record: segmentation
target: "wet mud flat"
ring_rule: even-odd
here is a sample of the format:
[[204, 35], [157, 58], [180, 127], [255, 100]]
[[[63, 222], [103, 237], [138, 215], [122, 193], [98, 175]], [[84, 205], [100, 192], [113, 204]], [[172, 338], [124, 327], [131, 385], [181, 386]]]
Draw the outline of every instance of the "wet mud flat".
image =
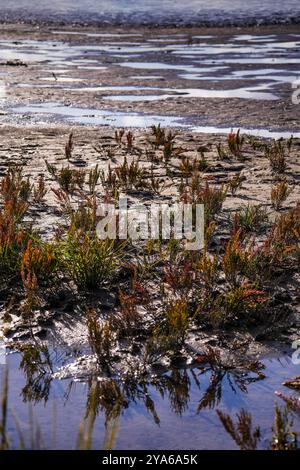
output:
[[[21, 106], [24, 123], [35, 119], [35, 110], [28, 106], [39, 106], [41, 102], [47, 117], [47, 102], [51, 114], [51, 104], [89, 110], [86, 114], [93, 114], [90, 110], [113, 111], [128, 113], [130, 117], [134, 113], [178, 117], [182, 126], [186, 122], [195, 127], [220, 127], [284, 129], [297, 132], [299, 119], [299, 106], [292, 102], [293, 92], [297, 100], [297, 81], [299, 65], [299, 35], [297, 26], [284, 26], [253, 28], [182, 28], [178, 29], [120, 28], [80, 28], [76, 29], [64, 28], [3, 25], [0, 46], [1, 80], [0, 93], [0, 104], [5, 115], [0, 118], [3, 122], [20, 120], [20, 113], [16, 114], [16, 107]], [[130, 128], [130, 118], [127, 124]]]
[[[0, 322], [7, 354], [11, 403], [15, 403], [23, 432], [35, 432], [27, 419], [28, 403], [34, 408], [39, 437], [26, 445], [40, 447], [84, 447], [87, 439], [82, 434], [76, 445], [81, 419], [95, 420], [93, 447], [116, 448], [235, 448], [236, 444], [224, 427], [216, 410], [232, 415], [244, 409], [253, 415], [253, 423], [261, 426], [260, 448], [279, 446], [271, 431], [276, 400], [283, 409], [289, 395], [299, 401], [298, 359], [296, 342], [299, 338], [299, 107], [291, 102], [291, 81], [297, 76], [299, 35], [294, 27], [237, 30], [227, 29], [192, 30], [108, 29], [57, 30], [49, 27], [41, 28], [4, 26], [0, 43], [1, 77], [0, 97], [1, 115], [0, 173], [1, 179], [1, 303]], [[95, 209], [103, 202], [117, 203], [120, 192], [127, 195], [130, 207], [136, 203], [205, 203], [205, 250], [187, 253], [182, 244], [159, 240], [119, 243], [105, 248], [95, 237]], [[12, 447], [21, 446], [10, 409], [8, 434], [12, 436]], [[47, 423], [51, 414], [66, 424], [51, 434]], [[152, 433], [154, 441], [150, 444], [142, 428]], [[262, 393], [268, 397], [268, 405], [260, 406]], [[170, 436], [170, 430], [176, 426], [179, 434]], [[274, 391], [282, 392], [285, 398], [276, 398]], [[288, 402], [290, 415], [297, 407]], [[299, 422], [296, 418], [293, 430], [299, 431]], [[75, 432], [69, 433], [69, 417]], [[211, 434], [221, 437], [212, 443]], [[282, 446], [295, 445], [287, 440]]]

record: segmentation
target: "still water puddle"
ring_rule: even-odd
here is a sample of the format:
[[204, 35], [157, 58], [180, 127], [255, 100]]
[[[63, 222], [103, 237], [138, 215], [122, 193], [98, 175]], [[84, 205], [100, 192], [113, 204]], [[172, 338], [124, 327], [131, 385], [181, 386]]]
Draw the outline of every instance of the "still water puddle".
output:
[[171, 116], [143, 115], [136, 113], [129, 113], [105, 110], [89, 109], [65, 106], [55, 103], [43, 103], [26, 106], [22, 106], [13, 108], [12, 111], [18, 113], [25, 114], [42, 115], [46, 118], [50, 115], [65, 119], [66, 121], [78, 124], [101, 125], [106, 126], [111, 125], [121, 127], [133, 127], [140, 128], [149, 127], [154, 124], [159, 123], [162, 125], [169, 127], [171, 126], [176, 127], [189, 127], [183, 123], [183, 118]]
[[[139, 113], [130, 113], [106, 110], [101, 110], [66, 106], [56, 103], [42, 103], [23, 106], [13, 107], [10, 112], [23, 115], [21, 119], [27, 119], [32, 116], [35, 119], [42, 116], [43, 122], [47, 122], [51, 121], [51, 117], [56, 119], [78, 124], [102, 126], [113, 126], [129, 128], [146, 128], [159, 123], [163, 126], [189, 130], [195, 132], [213, 134], [227, 134], [231, 132], [232, 128], [237, 128], [240, 126], [223, 127], [209, 126], [197, 125], [197, 118], [188, 118], [172, 116], [147, 115]], [[300, 131], [296, 129], [282, 130], [283, 129], [274, 130], [259, 128], [241, 128], [239, 132], [259, 137], [276, 139], [283, 138], [288, 138], [292, 135], [297, 138], [300, 138]]]
[[[157, 90], [171, 92], [174, 94], [150, 95], [128, 95], [124, 94], [120, 95], [112, 95], [103, 97], [103, 99], [113, 101], [150, 101], [163, 100], [176, 97], [181, 94], [185, 98], [234, 98], [258, 100], [276, 100], [279, 98], [273, 93], [264, 91], [260, 91], [260, 89], [265, 87], [256, 86], [258, 87], [223, 90], [201, 89], [181, 89], [161, 88], [157, 88]], [[105, 87], [103, 87], [103, 91], [105, 91]], [[139, 89], [143, 91], [143, 88]]]
[[[271, 428], [274, 421], [274, 403], [284, 404], [275, 395], [275, 391], [283, 391], [286, 395], [290, 395], [289, 390], [282, 386], [282, 381], [299, 374], [299, 365], [294, 365], [288, 356], [263, 360], [265, 379], [252, 372], [244, 372], [237, 369], [225, 370], [218, 366], [202, 366], [184, 369], [174, 369], [157, 376], [153, 376], [139, 384], [132, 381], [125, 383], [118, 379], [105, 382], [94, 377], [84, 382], [76, 382], [70, 379], [64, 380], [52, 379], [53, 375], [44, 368], [44, 373], [30, 374], [30, 369], [21, 364], [21, 357], [19, 352], [7, 355], [7, 368], [9, 372], [8, 431], [13, 447], [18, 449], [19, 441], [14, 415], [28, 447], [32, 436], [34, 443], [30, 446], [55, 449], [75, 449], [81, 422], [90, 412], [95, 415], [93, 442], [94, 449], [215, 449], [236, 449], [235, 445], [220, 423], [216, 410], [220, 409], [235, 418], [235, 414], [243, 408], [252, 413], [254, 426], [260, 425], [262, 433], [261, 448], [266, 448], [271, 437]], [[294, 430], [300, 432], [299, 420], [294, 425]], [[0, 374], [3, 381], [4, 367]]]
[[[240, 127], [240, 133], [243, 134], [250, 135], [258, 137], [267, 138], [278, 139], [282, 138], [287, 139], [292, 135], [296, 138], [300, 138], [300, 132], [297, 130], [273, 130], [254, 128], [246, 128]], [[232, 127], [227, 127], [205, 126], [196, 126], [192, 128], [193, 133], [194, 132], [209, 134], [228, 134], [232, 131]]]

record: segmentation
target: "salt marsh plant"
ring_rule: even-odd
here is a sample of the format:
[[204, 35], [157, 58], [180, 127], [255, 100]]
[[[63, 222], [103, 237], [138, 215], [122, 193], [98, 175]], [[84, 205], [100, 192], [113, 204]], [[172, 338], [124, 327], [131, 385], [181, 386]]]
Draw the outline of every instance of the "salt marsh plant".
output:
[[121, 247], [116, 247], [115, 240], [99, 240], [95, 234], [90, 234], [80, 231], [72, 230], [67, 235], [66, 240], [61, 243], [62, 262], [65, 270], [70, 277], [75, 283], [79, 289], [94, 289], [104, 284], [106, 284], [111, 280], [119, 265], [121, 253]]
[[175, 353], [178, 353], [183, 345], [186, 337], [187, 330], [189, 325], [189, 321], [188, 304], [185, 299], [180, 299], [178, 300], [172, 301], [167, 305], [166, 310], [165, 327], [164, 325], [166, 335], [171, 348]]
[[236, 287], [240, 282], [246, 272], [249, 265], [249, 254], [244, 248], [242, 244], [241, 237], [241, 233], [239, 230], [231, 236], [226, 245], [225, 252], [222, 258], [221, 264], [226, 280], [231, 286]]
[[119, 130], [115, 130], [115, 140], [117, 143], [117, 144], [121, 145], [122, 143], [122, 139], [125, 133], [125, 130], [123, 129]]
[[222, 161], [230, 160], [231, 158], [227, 151], [224, 148], [221, 143], [218, 143], [216, 146], [219, 159]]
[[286, 200], [292, 192], [294, 188], [290, 187], [286, 181], [280, 181], [280, 182], [273, 186], [272, 185], [271, 192], [271, 203], [273, 208], [277, 211], [281, 210], [282, 205]]
[[118, 186], [127, 189], [140, 189], [143, 185], [144, 179], [146, 175], [145, 170], [140, 166], [139, 162], [132, 159], [131, 163], [129, 164], [125, 156], [123, 163], [117, 167], [113, 170], [116, 176], [116, 182]]
[[31, 238], [27, 243], [27, 245], [23, 253], [21, 264], [22, 279], [29, 277], [34, 278], [34, 276], [42, 283], [49, 283], [49, 281], [53, 280], [53, 274], [57, 271], [59, 263], [57, 251], [57, 247], [53, 244], [49, 243], [44, 243], [40, 241], [33, 241]]
[[74, 144], [73, 133], [70, 133], [67, 141], [65, 145], [65, 156], [67, 160], [70, 160], [72, 157], [72, 153], [74, 148]]
[[152, 136], [153, 134], [154, 140], [153, 144], [156, 149], [157, 149], [162, 145], [164, 145], [165, 141], [165, 130], [162, 128], [161, 127], [160, 122], [157, 126], [155, 125], [151, 126]]
[[273, 172], [277, 174], [281, 174], [285, 172], [286, 168], [286, 155], [284, 146], [283, 142], [279, 140], [280, 141], [274, 141], [274, 143], [270, 146], [265, 148], [265, 154], [269, 161], [270, 167]]
[[60, 186], [63, 191], [67, 193], [72, 193], [79, 189], [82, 191], [85, 180], [85, 175], [86, 177], [85, 171], [71, 168], [70, 166], [63, 167], [59, 169], [56, 168], [55, 165], [49, 163], [49, 162], [45, 161], [48, 171], [51, 175], [57, 182]]
[[276, 392], [276, 395], [282, 399], [285, 403], [288, 409], [295, 415], [300, 418], [300, 403], [298, 398], [296, 397], [292, 397], [284, 395], [282, 392]]
[[85, 180], [85, 172], [82, 170], [72, 169], [69, 167], [63, 167], [58, 171], [56, 180], [60, 186], [65, 192], [69, 193], [73, 193], [76, 189], [81, 189], [82, 191]]
[[105, 190], [111, 195], [115, 197], [117, 197], [118, 190], [119, 186], [119, 182], [117, 176], [117, 175], [114, 169], [113, 170], [109, 164], [108, 166], [108, 170], [106, 174], [102, 169], [100, 176], [101, 183]]
[[150, 171], [150, 173], [147, 179], [147, 182], [146, 187], [155, 194], [159, 195], [166, 187], [166, 183], [164, 179], [159, 177], [156, 177], [154, 173], [153, 166], [152, 164]]
[[253, 205], [249, 204], [246, 206], [242, 207], [234, 214], [233, 219], [233, 225], [235, 229], [240, 229], [244, 233], [254, 232], [258, 232], [265, 228], [268, 222], [268, 215], [266, 209], [259, 205]]
[[19, 269], [20, 263], [20, 256], [30, 236], [30, 226], [24, 224], [23, 220], [29, 208], [29, 204], [21, 199], [17, 190], [14, 191], [8, 199], [8, 193], [5, 193], [4, 197], [4, 201], [0, 210], [0, 271], [3, 277], [15, 276]]
[[10, 166], [6, 174], [3, 178], [1, 182], [1, 188], [0, 190], [2, 198], [6, 201], [18, 200], [23, 201], [28, 201], [31, 194], [32, 189], [32, 185], [29, 178], [23, 176], [23, 168], [19, 166]]
[[231, 154], [233, 155], [239, 159], [244, 159], [242, 152], [243, 147], [245, 140], [244, 136], [240, 136], [240, 129], [238, 129], [237, 133], [232, 133], [234, 132], [229, 133], [227, 140], [229, 150], [230, 149]]
[[199, 172], [193, 174], [192, 178], [187, 181], [182, 180], [181, 184], [179, 188], [180, 198], [182, 202], [187, 203], [203, 204], [205, 213], [205, 225], [208, 226], [215, 218], [217, 214], [221, 211], [224, 200], [225, 201], [227, 193], [227, 188], [223, 185], [219, 188], [210, 186], [207, 180], [203, 183], [203, 180]]
[[127, 149], [128, 151], [132, 150], [133, 146], [133, 143], [135, 139], [134, 134], [130, 131], [129, 130], [126, 134]]
[[262, 309], [265, 305], [267, 301], [267, 298], [264, 291], [258, 289], [256, 285], [245, 282], [240, 285], [241, 286], [234, 287], [228, 290], [225, 294], [225, 299], [226, 309], [229, 315], [237, 315], [241, 319], [247, 320], [249, 316], [249, 320], [254, 320], [254, 314]]
[[211, 255], [210, 256], [208, 252], [204, 252], [195, 266], [195, 273], [204, 287], [206, 295], [212, 295], [215, 289], [220, 275], [219, 270], [219, 259], [218, 255]]
[[46, 188], [44, 175], [40, 175], [38, 180], [37, 184], [33, 186], [33, 198], [34, 202], [39, 203], [43, 202], [44, 198], [47, 193], [47, 189]]
[[180, 255], [171, 260], [169, 263], [167, 263], [164, 269], [165, 279], [166, 284], [172, 288], [175, 293], [179, 291], [189, 291], [193, 285], [194, 281], [193, 260], [190, 258], [183, 259]]
[[101, 175], [101, 169], [100, 171], [99, 166], [98, 164], [88, 172], [88, 184], [90, 193], [93, 194], [100, 179]]
[[209, 163], [208, 162], [205, 158], [203, 154], [202, 154], [200, 159], [195, 158], [192, 160], [186, 157], [183, 157], [181, 161], [180, 166], [179, 168], [184, 177], [189, 177], [193, 175], [194, 173], [202, 171], [202, 172], [206, 171], [209, 167]]
[[137, 333], [142, 327], [142, 316], [138, 308], [138, 297], [133, 293], [127, 293], [121, 290], [119, 292], [120, 311], [114, 317], [112, 321], [115, 326], [116, 326], [118, 333], [121, 337], [129, 334], [130, 335]]
[[224, 200], [225, 201], [227, 194], [227, 189], [224, 185], [219, 188], [209, 186], [207, 180], [204, 185], [200, 190], [197, 195], [197, 199], [195, 202], [199, 204], [204, 204], [205, 218], [205, 225], [207, 226], [210, 222], [214, 220], [217, 214], [221, 211]]
[[31, 321], [33, 318], [34, 310], [38, 308], [40, 304], [40, 299], [38, 293], [38, 281], [36, 276], [34, 272], [29, 272], [25, 273], [22, 269], [21, 271], [21, 277], [23, 286], [25, 293], [25, 300], [22, 311], [24, 319]]
[[69, 211], [64, 214], [68, 217], [70, 231], [74, 230], [72, 229], [85, 231], [89, 233], [95, 231], [97, 223], [97, 203], [95, 195], [84, 199], [79, 203], [77, 208], [73, 208], [69, 207]]

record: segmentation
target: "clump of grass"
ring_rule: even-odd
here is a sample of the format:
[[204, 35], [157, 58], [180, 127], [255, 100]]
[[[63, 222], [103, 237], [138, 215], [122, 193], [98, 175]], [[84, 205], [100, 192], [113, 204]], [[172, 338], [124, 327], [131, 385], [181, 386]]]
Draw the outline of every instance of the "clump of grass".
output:
[[56, 248], [53, 244], [49, 243], [33, 243], [31, 238], [27, 243], [27, 245], [24, 251], [21, 264], [22, 278], [26, 278], [29, 274], [33, 279], [34, 275], [39, 281], [44, 282], [49, 282], [54, 274], [58, 267], [58, 258]]
[[73, 133], [70, 133], [67, 141], [65, 145], [65, 156], [67, 160], [70, 160], [72, 157], [72, 153], [74, 148], [74, 144]]
[[33, 198], [34, 202], [39, 203], [43, 202], [44, 198], [47, 193], [47, 189], [46, 188], [44, 175], [40, 175], [37, 183], [33, 188]]
[[119, 130], [115, 130], [115, 138], [116, 142], [120, 145], [122, 144], [122, 140], [125, 133], [125, 130], [123, 129]]
[[187, 203], [204, 204], [205, 222], [205, 226], [208, 226], [210, 222], [214, 220], [217, 214], [221, 211], [224, 200], [225, 201], [227, 193], [227, 188], [223, 185], [219, 188], [214, 187], [210, 186], [207, 180], [205, 181], [204, 186], [200, 175], [199, 172], [193, 174], [192, 178], [184, 183], [183, 179], [182, 181], [179, 190], [181, 197], [181, 202]]
[[284, 147], [282, 141], [278, 140], [280, 141], [274, 141], [274, 142], [271, 147], [266, 147], [265, 153], [267, 158], [268, 158], [271, 170], [275, 173], [280, 174], [284, 173], [286, 169], [286, 156]]
[[203, 283], [206, 295], [210, 296], [213, 294], [219, 278], [219, 259], [217, 255], [211, 257], [208, 252], [205, 252], [200, 258], [198, 262], [195, 267], [196, 275], [199, 276], [200, 281]]
[[90, 193], [93, 194], [95, 191], [97, 185], [101, 177], [101, 171], [99, 168], [98, 163], [96, 166], [89, 171], [88, 178], [88, 184]]
[[22, 269], [21, 274], [22, 282], [25, 293], [25, 302], [23, 308], [23, 314], [25, 319], [31, 320], [33, 315], [34, 310], [40, 305], [40, 299], [38, 293], [38, 281], [36, 276], [34, 272], [27, 272], [27, 275]]
[[228, 136], [227, 140], [228, 146], [232, 154], [236, 157], [240, 159], [244, 159], [242, 152], [242, 150], [245, 140], [244, 136], [240, 136], [240, 129], [238, 129], [237, 133], [235, 133], [231, 132]]
[[233, 234], [227, 243], [223, 257], [221, 263], [222, 268], [225, 275], [226, 280], [231, 286], [236, 287], [240, 283], [241, 279], [247, 270], [249, 266], [249, 254], [244, 248], [241, 241], [241, 233], [239, 230]]
[[175, 353], [179, 352], [183, 345], [186, 337], [187, 330], [189, 325], [188, 304], [185, 299], [181, 299], [170, 302], [167, 307], [166, 312], [165, 333], [168, 339], [169, 345]]
[[266, 209], [259, 205], [253, 205], [249, 204], [243, 207], [237, 211], [234, 215], [233, 221], [233, 225], [235, 229], [240, 229], [244, 233], [257, 232], [264, 228], [268, 221], [268, 217]]
[[133, 147], [133, 143], [135, 139], [135, 138], [132, 132], [130, 131], [129, 130], [126, 134], [127, 150], [131, 151]]
[[160, 122], [157, 126], [155, 125], [151, 126], [152, 136], [153, 134], [154, 140], [154, 146], [157, 150], [161, 145], [164, 145], [165, 141], [165, 130], [162, 128], [161, 127]]
[[183, 174], [186, 178], [190, 176], [194, 173], [207, 170], [209, 168], [209, 164], [205, 158], [203, 154], [202, 155], [200, 160], [196, 158], [192, 161], [186, 157], [184, 157], [181, 161], [179, 169]]
[[225, 429], [235, 442], [241, 450], [256, 450], [258, 445], [261, 438], [261, 431], [259, 426], [253, 429], [252, 416], [246, 410], [242, 409], [237, 415], [237, 423], [234, 422], [230, 415], [225, 413], [220, 410], [217, 410], [217, 413]]
[[260, 310], [266, 305], [267, 299], [264, 291], [257, 289], [257, 286], [254, 284], [249, 284], [246, 282], [238, 286], [232, 288], [225, 293], [225, 297], [226, 309], [229, 315], [234, 315], [238, 314], [240, 318], [241, 317], [251, 316], [254, 313]]
[[63, 191], [71, 194], [78, 189], [82, 190], [85, 180], [85, 171], [76, 169], [70, 168], [70, 166], [64, 167], [58, 170], [55, 166], [51, 164], [46, 161], [46, 165], [49, 172], [54, 178], [58, 183]]
[[181, 256], [176, 256], [171, 262], [166, 265], [164, 270], [165, 276], [165, 281], [176, 293], [180, 290], [188, 290], [192, 287], [194, 280], [194, 276], [192, 263], [193, 263], [192, 259], [181, 259]]
[[23, 168], [18, 166], [10, 166], [6, 174], [1, 182], [1, 195], [4, 201], [8, 201], [17, 200], [28, 201], [31, 194], [32, 189], [32, 185], [30, 182], [29, 177], [25, 178], [23, 175]]
[[113, 322], [116, 326], [118, 330], [119, 335], [123, 336], [126, 335], [132, 335], [140, 330], [142, 326], [142, 317], [138, 309], [138, 299], [137, 295], [133, 294], [128, 294], [121, 290], [119, 292], [120, 310], [118, 314], [114, 319]]
[[273, 208], [277, 211], [281, 210], [282, 205], [286, 200], [292, 192], [294, 188], [290, 187], [286, 181], [280, 181], [280, 182], [273, 186], [272, 185], [271, 194], [271, 203]]
[[132, 160], [130, 164], [128, 162], [126, 156], [123, 163], [119, 166], [114, 169], [115, 174], [116, 176], [115, 180], [117, 185], [125, 189], [139, 189], [143, 186], [143, 182], [146, 174], [144, 169], [140, 165], [138, 161]]
[[62, 253], [62, 261], [66, 271], [78, 288], [89, 289], [94, 289], [109, 282], [115, 274], [119, 264], [121, 251], [120, 248], [116, 248], [115, 240], [100, 240], [93, 234], [90, 235], [81, 231], [72, 230], [68, 233], [66, 241], [62, 243], [61, 247]]
[[229, 154], [228, 154], [220, 142], [216, 146], [219, 159], [223, 161], [229, 160], [231, 159]]
[[204, 186], [198, 193], [197, 196], [197, 200], [196, 202], [200, 204], [204, 204], [205, 220], [206, 226], [213, 220], [217, 214], [221, 211], [224, 200], [225, 201], [227, 193], [227, 188], [223, 187], [219, 188], [210, 187], [207, 181]]

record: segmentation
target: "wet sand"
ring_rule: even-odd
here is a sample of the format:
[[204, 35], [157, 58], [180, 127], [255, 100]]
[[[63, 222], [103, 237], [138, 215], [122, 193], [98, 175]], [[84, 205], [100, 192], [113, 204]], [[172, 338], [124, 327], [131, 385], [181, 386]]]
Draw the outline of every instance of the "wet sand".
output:
[[[38, 28], [22, 25], [7, 25], [2, 28], [0, 47], [0, 105], [4, 113], [0, 118], [1, 123], [29, 124], [37, 120], [40, 124], [54, 118], [47, 116], [47, 102], [50, 114], [52, 104], [58, 104], [81, 109], [81, 116], [92, 115], [94, 110], [121, 111], [128, 114], [139, 113], [147, 115], [172, 116], [190, 127], [205, 126], [260, 128], [297, 132], [300, 106], [292, 103], [293, 83], [298, 78], [300, 37], [296, 26], [283, 26], [255, 28], [189, 29], [100, 29], [87, 28], [74, 30], [48, 27]], [[44, 103], [44, 115], [26, 112], [26, 106]], [[16, 60], [28, 66], [13, 66]], [[131, 124], [128, 118], [127, 126], [136, 127], [136, 121]], [[114, 125], [113, 121], [104, 121], [104, 125]], [[21, 114], [16, 112], [19, 105], [23, 108]], [[82, 119], [82, 123], [93, 123], [93, 118], [88, 122]], [[61, 116], [56, 116], [56, 121], [62, 121]], [[81, 122], [78, 118], [75, 125]], [[94, 121], [98, 125], [101, 121]]]

